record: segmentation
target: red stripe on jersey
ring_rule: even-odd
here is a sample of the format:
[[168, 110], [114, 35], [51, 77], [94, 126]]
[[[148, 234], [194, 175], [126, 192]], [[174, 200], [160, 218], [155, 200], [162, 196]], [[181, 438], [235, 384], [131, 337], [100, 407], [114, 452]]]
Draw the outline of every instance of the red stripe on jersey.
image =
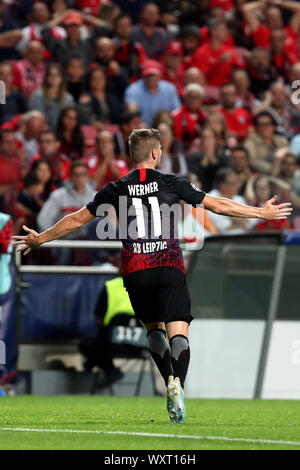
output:
[[146, 179], [146, 168], [142, 168], [141, 170], [140, 168], [140, 182], [144, 182]]

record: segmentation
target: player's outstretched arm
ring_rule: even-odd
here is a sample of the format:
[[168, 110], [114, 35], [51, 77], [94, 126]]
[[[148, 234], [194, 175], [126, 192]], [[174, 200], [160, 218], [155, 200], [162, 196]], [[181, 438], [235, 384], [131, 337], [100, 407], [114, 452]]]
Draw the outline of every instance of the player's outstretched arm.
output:
[[277, 219], [286, 219], [290, 215], [293, 210], [290, 202], [279, 204], [273, 204], [277, 199], [276, 195], [265, 203], [263, 207], [254, 207], [241, 204], [231, 200], [230, 199], [214, 197], [206, 194], [203, 200], [204, 207], [213, 212], [221, 215], [225, 215], [233, 217], [260, 218], [268, 220]]
[[29, 235], [17, 236], [13, 236], [14, 241], [13, 244], [18, 246], [17, 251], [24, 251], [24, 255], [28, 254], [33, 249], [38, 247], [43, 244], [65, 236], [77, 230], [94, 218], [90, 211], [84, 207], [79, 210], [65, 217], [48, 229], [38, 234], [36, 231], [29, 228], [24, 225], [23, 228]]

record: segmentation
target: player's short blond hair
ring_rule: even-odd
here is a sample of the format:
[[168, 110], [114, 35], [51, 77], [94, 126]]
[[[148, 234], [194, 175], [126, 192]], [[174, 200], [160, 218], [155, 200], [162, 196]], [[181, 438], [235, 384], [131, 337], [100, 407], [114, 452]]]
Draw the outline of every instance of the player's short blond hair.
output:
[[160, 143], [160, 134], [158, 129], [151, 128], [153, 129], [137, 129], [132, 132], [129, 137], [129, 143], [130, 155], [132, 159], [135, 163], [139, 163], [148, 159], [152, 150], [158, 148]]

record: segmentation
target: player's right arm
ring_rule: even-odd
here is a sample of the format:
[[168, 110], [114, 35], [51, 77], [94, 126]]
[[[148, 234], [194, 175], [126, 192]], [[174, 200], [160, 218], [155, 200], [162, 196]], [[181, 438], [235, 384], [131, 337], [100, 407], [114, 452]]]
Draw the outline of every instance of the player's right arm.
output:
[[28, 235], [16, 236], [11, 237], [16, 241], [12, 243], [19, 246], [16, 251], [24, 251], [24, 255], [28, 254], [33, 249], [38, 247], [43, 244], [59, 238], [64, 237], [79, 229], [80, 228], [95, 217], [85, 206], [79, 210], [65, 217], [48, 229], [38, 234], [36, 231], [29, 228], [24, 225], [23, 227], [24, 231], [28, 232]]

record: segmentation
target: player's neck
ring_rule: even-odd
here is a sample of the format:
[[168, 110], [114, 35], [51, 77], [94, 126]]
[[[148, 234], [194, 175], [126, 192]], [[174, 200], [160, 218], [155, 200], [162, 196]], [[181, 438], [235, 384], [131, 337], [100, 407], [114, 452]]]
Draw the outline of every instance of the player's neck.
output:
[[155, 170], [156, 168], [155, 169], [155, 165], [156, 164], [152, 165], [149, 163], [145, 162], [141, 162], [141, 163], [135, 165], [135, 169], [137, 170], [138, 169], [150, 169]]

